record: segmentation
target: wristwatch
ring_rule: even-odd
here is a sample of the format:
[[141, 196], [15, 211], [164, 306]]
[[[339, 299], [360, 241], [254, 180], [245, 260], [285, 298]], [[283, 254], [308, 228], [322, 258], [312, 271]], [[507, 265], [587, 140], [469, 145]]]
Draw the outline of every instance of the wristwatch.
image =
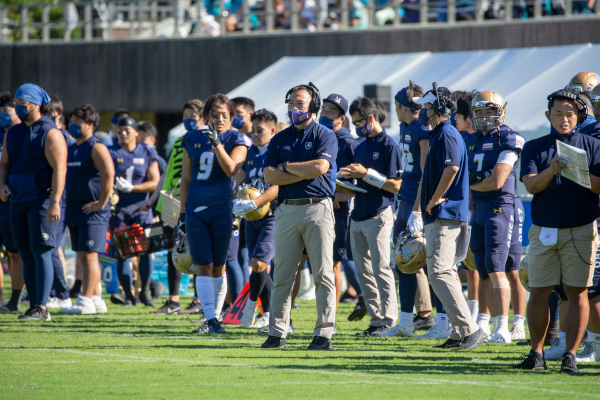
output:
[[283, 163], [282, 166], [282, 170], [285, 172], [287, 172], [286, 169], [287, 166], [289, 162], [288, 163], [287, 161]]

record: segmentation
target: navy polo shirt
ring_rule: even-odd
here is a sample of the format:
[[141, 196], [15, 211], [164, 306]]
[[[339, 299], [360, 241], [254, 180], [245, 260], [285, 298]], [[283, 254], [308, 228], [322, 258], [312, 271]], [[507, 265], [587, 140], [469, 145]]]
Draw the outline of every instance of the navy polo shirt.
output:
[[585, 135], [589, 135], [596, 138], [600, 138], [600, 121], [595, 121], [591, 122], [580, 128], [580, 133]]
[[268, 145], [263, 168], [269, 166], [275, 168], [285, 162], [305, 162], [320, 159], [326, 159], [329, 163], [329, 169], [327, 173], [311, 180], [305, 180], [289, 185], [280, 185], [278, 199], [282, 200], [289, 199], [333, 197], [334, 193], [335, 162], [338, 150], [338, 141], [334, 132], [312, 120], [305, 128], [298, 130], [292, 125], [274, 136]]
[[[402, 172], [400, 149], [396, 142], [384, 131], [371, 137], [367, 137], [356, 147], [354, 155], [354, 163], [362, 164], [366, 169], [370, 168], [389, 178], [395, 178], [401, 176]], [[381, 213], [394, 202], [395, 194], [366, 183], [363, 179], [359, 179], [357, 185], [359, 187], [367, 190], [367, 193], [361, 193], [357, 192], [351, 217], [354, 221], [364, 221], [373, 217]]]
[[[549, 184], [542, 192], [534, 194], [531, 206], [532, 222], [539, 226], [553, 228], [567, 228], [585, 225], [600, 217], [599, 196], [588, 189], [581, 186], [559, 174], [553, 177]], [[600, 177], [600, 141], [592, 137], [576, 132], [563, 139], [552, 133], [526, 143], [521, 154], [521, 168], [520, 179], [529, 174], [539, 174], [549, 167], [552, 159], [557, 157], [556, 140], [560, 140], [569, 145], [585, 150], [588, 156], [588, 163], [590, 174]]]
[[[450, 120], [446, 120], [437, 125], [432, 132], [423, 177], [421, 199], [421, 206], [424, 224], [432, 223], [438, 218], [467, 222], [469, 195], [468, 166], [465, 142], [458, 131], [450, 124]], [[445, 168], [452, 165], [458, 166], [459, 170], [448, 190], [442, 197], [448, 200], [431, 210], [431, 215], [425, 211], [437, 188]]]

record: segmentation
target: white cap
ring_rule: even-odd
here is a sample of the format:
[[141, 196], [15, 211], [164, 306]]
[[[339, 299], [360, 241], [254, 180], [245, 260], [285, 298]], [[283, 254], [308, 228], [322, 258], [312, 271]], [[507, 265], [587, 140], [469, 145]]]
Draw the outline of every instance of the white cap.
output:
[[430, 92], [425, 95], [426, 96], [420, 97], [413, 97], [412, 101], [416, 104], [418, 104], [422, 105], [428, 103], [432, 103], [437, 99], [436, 95], [431, 92]]

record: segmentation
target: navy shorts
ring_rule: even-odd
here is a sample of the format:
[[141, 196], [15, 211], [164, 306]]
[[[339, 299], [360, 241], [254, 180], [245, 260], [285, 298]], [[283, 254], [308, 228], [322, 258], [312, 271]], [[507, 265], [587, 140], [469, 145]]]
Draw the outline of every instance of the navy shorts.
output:
[[190, 250], [194, 264], [199, 265], [207, 265], [212, 263], [215, 266], [221, 266], [226, 264], [228, 250], [232, 235], [233, 223], [233, 216], [230, 209], [211, 210], [209, 207], [201, 211], [192, 213], [186, 212], [186, 229]]
[[522, 240], [523, 224], [525, 215], [521, 199], [516, 197], [514, 204], [515, 223], [514, 223], [508, 256], [505, 271], [508, 272], [514, 271], [518, 269], [520, 265], [522, 254]]
[[229, 245], [227, 255], [226, 261], [229, 262], [238, 260], [238, 252], [240, 244], [240, 229], [232, 228], [232, 234]]
[[249, 258], [255, 258], [263, 262], [268, 263], [273, 259], [275, 251], [274, 246], [274, 241], [275, 219], [273, 216], [267, 216], [257, 221], [244, 221], [245, 227], [245, 239], [248, 249]]
[[340, 203], [340, 209], [334, 209], [335, 226], [334, 224], [335, 236], [333, 258], [333, 262], [339, 262], [347, 260], [346, 243], [349, 221], [349, 211], [348, 202]]
[[109, 225], [112, 232], [115, 228], [120, 229], [126, 226], [130, 226], [136, 223], [141, 225], [148, 224], [152, 223], [153, 218], [153, 214], [151, 210], [143, 211], [138, 209], [139, 204], [131, 204], [131, 205], [118, 209], [114, 215], [110, 217]]
[[45, 200], [22, 203], [11, 203], [11, 209], [10, 222], [13, 239], [14, 248], [17, 250], [29, 248], [31, 246], [42, 246], [55, 247], [60, 239], [58, 233], [60, 222], [56, 221], [51, 223], [47, 221], [47, 212], [51, 198]]
[[10, 222], [10, 202], [0, 204], [0, 237], [7, 251], [11, 253], [16, 253], [17, 251], [14, 246], [13, 239]]
[[491, 204], [474, 202], [471, 218], [471, 229], [470, 248], [473, 253], [476, 266], [481, 278], [485, 280], [489, 278], [489, 273], [506, 271], [506, 264], [515, 221], [514, 206], [511, 204]]
[[77, 226], [69, 226], [71, 239], [72, 249], [77, 252], [81, 251], [101, 253], [106, 253], [106, 236], [108, 225], [79, 225]]
[[409, 202], [405, 200], [401, 200], [397, 202], [397, 217], [394, 223], [393, 231], [393, 235], [392, 237], [394, 241], [400, 233], [407, 229], [408, 220], [410, 217], [412, 210], [414, 206], [414, 202]]

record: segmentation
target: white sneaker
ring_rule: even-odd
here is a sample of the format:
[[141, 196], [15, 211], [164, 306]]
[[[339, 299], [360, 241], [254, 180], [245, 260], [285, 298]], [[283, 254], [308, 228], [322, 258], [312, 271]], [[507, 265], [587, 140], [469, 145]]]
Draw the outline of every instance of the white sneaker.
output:
[[566, 351], [566, 338], [556, 337], [558, 338], [553, 339], [551, 343], [551, 348], [544, 350], [544, 358], [547, 360], [562, 360], [563, 355]]
[[73, 306], [73, 304], [70, 298], [65, 299], [67, 300], [62, 300], [54, 297], [48, 300], [46, 307], [49, 308], [56, 309], [69, 308]]
[[387, 333], [383, 335], [380, 336], [384, 337], [414, 337], [414, 325], [409, 326], [398, 324], [397, 325], [389, 329]]
[[414, 339], [447, 339], [450, 337], [450, 333], [451, 333], [450, 329], [444, 329], [440, 328], [436, 325], [433, 326], [433, 327], [428, 330], [425, 334], [418, 336]]
[[96, 314], [96, 308], [94, 302], [90, 299], [86, 300], [81, 297], [79, 297], [75, 304], [74, 304], [69, 308], [64, 308], [59, 311], [63, 314], [74, 314], [85, 315]]
[[509, 332], [510, 332], [510, 336], [512, 341], [516, 341], [525, 340], [526, 338], [524, 327], [520, 326], [513, 325]]
[[256, 314], [256, 307], [257, 301], [252, 301], [248, 299], [245, 306], [242, 318], [241, 317], [240, 325], [243, 326], [253, 326], [255, 320]]
[[269, 316], [270, 315], [266, 314], [265, 315], [258, 319], [252, 326], [252, 328], [258, 328], [267, 327], [268, 329], [269, 323]]
[[505, 343], [507, 344], [511, 343], [511, 335], [508, 329], [498, 329], [488, 342], [491, 343]]
[[96, 309], [96, 313], [107, 313], [107, 306], [104, 300], [100, 299], [95, 299], [93, 298], [92, 300], [94, 304]]
[[582, 362], [586, 363], [591, 362], [596, 362], [600, 361], [600, 345], [595, 342], [588, 342], [585, 346], [583, 351], [576, 356], [576, 362]]
[[484, 334], [487, 335], [487, 339], [484, 341], [486, 342], [490, 340], [491, 338], [491, 332], [489, 327], [489, 323], [487, 324], [478, 325], [479, 327]]

